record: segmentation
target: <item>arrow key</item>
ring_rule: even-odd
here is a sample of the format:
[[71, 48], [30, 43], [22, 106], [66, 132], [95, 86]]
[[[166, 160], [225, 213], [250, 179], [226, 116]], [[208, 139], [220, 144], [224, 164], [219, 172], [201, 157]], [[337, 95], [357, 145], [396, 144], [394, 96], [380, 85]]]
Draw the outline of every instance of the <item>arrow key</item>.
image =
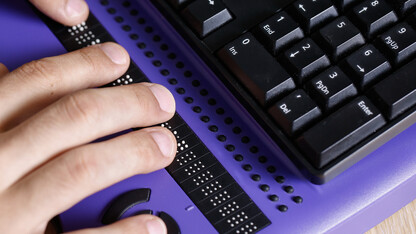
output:
[[351, 76], [354, 80], [359, 89], [363, 90], [369, 85], [374, 83], [376, 81], [391, 69], [391, 65], [383, 55], [372, 45], [368, 45], [363, 47], [345, 59], [341, 64], [347, 74]]
[[394, 12], [392, 7], [384, 0], [367, 0], [353, 8], [351, 15], [351, 19], [359, 28], [366, 37], [371, 39], [375, 37], [379, 33], [389, 26], [393, 24], [398, 21], [397, 15]]
[[330, 0], [298, 0], [291, 6], [291, 11], [295, 17], [294, 18], [299, 20], [305, 32], [309, 33], [326, 23], [332, 19], [338, 16], [338, 13], [335, 7]]
[[188, 23], [200, 37], [204, 37], [208, 34], [217, 29], [226, 23], [232, 20], [232, 15], [221, 0], [197, 0], [191, 4], [182, 11], [182, 15]]
[[319, 46], [310, 38], [306, 38], [293, 46], [288, 50], [283, 53], [279, 58], [285, 66], [289, 68], [296, 78], [297, 84], [302, 84], [305, 80], [313, 75], [318, 73], [327, 67], [330, 66], [330, 62], [328, 58]]

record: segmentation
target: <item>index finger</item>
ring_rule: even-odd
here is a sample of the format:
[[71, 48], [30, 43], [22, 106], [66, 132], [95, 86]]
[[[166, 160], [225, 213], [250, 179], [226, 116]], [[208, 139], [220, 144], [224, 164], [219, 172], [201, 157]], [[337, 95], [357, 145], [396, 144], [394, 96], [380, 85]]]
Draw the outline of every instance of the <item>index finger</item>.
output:
[[56, 21], [65, 25], [72, 26], [78, 24], [87, 19], [89, 12], [88, 6], [84, 0], [29, 0], [33, 5], [46, 15]]

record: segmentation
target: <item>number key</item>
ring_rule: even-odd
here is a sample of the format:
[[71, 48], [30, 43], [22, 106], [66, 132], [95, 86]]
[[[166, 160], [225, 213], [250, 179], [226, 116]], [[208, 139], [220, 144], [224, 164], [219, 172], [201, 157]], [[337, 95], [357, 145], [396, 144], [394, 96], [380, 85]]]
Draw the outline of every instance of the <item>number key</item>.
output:
[[316, 36], [321, 44], [326, 51], [330, 56], [333, 61], [337, 61], [341, 57], [353, 50], [359, 47], [365, 43], [365, 41], [359, 30], [344, 16], [335, 20], [320, 30]]
[[347, 74], [349, 74], [354, 80], [357, 85], [361, 90], [365, 88], [391, 69], [390, 65], [386, 58], [372, 45], [367, 45], [354, 53], [345, 59], [341, 64], [342, 68], [344, 68]]
[[326, 111], [330, 110], [334, 108], [343, 102], [349, 99], [357, 94], [357, 91], [352, 82], [344, 72], [340, 68], [336, 66], [330, 68], [316, 77], [306, 84], [307, 91], [310, 93], [311, 97], [315, 99], [318, 103], [321, 108]]
[[330, 20], [338, 16], [338, 12], [332, 3], [328, 0], [297, 0], [292, 6], [293, 14], [297, 16], [296, 18], [299, 19], [305, 31], [305, 32], [309, 33], [313, 31], [318, 27], [324, 24]]
[[299, 84], [303, 83], [305, 79], [321, 71], [330, 65], [330, 62], [328, 58], [322, 50], [312, 39], [308, 38], [298, 43], [282, 54], [280, 58], [282, 61], [295, 75]]
[[415, 54], [416, 50], [416, 33], [414, 29], [410, 27], [407, 23], [400, 23], [385, 33], [380, 36], [377, 41], [378, 46], [379, 45], [382, 52], [386, 53], [389, 58], [394, 64], [398, 64], [402, 63], [408, 59]]
[[304, 34], [302, 30], [296, 22], [285, 12], [279, 12], [256, 27], [253, 32], [266, 47], [275, 55], [281, 51], [285, 47], [289, 46], [293, 43], [303, 38]]
[[368, 0], [353, 8], [351, 19], [360, 29], [364, 34], [366, 36], [370, 39], [374, 37], [384, 29], [392, 24], [398, 20], [398, 19], [392, 8], [387, 4], [385, 0]]

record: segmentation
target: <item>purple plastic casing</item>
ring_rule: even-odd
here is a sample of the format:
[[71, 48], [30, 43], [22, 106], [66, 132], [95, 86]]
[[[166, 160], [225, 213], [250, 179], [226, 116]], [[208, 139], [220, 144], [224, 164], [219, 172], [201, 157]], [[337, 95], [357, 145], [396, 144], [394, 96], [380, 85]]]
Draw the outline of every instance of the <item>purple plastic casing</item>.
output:
[[[161, 83], [172, 91], [177, 101], [178, 112], [263, 212], [273, 223], [260, 232], [265, 233], [349, 233], [364, 232], [416, 198], [416, 126], [412, 126], [327, 184], [315, 185], [306, 180], [276, 145], [265, 133], [194, 52], [190, 48], [148, 0], [131, 0], [132, 5], [128, 8], [122, 6], [122, 1], [109, 1], [110, 5], [104, 8], [98, 0], [90, 0], [90, 9], [117, 41], [128, 50], [132, 58], [149, 78], [153, 82]], [[174, 217], [183, 233], [215, 233], [216, 231], [192, 202], [164, 169], [150, 174], [134, 176], [99, 192], [78, 203], [60, 216], [65, 231], [100, 226], [100, 220], [108, 204], [117, 196], [132, 189], [141, 188], [151, 188], [151, 198], [149, 202], [135, 206], [124, 215], [127, 216], [140, 210], [151, 209], [156, 212], [164, 211]], [[61, 44], [38, 17], [32, 11], [25, 1], [0, 1], [0, 61], [13, 70], [25, 62], [43, 57], [61, 54], [65, 52]], [[152, 60], [160, 60], [164, 68], [170, 71], [170, 77], [175, 77], [186, 91], [186, 96], [194, 97], [194, 102], [191, 106], [183, 101], [184, 96], [175, 92], [176, 86], [170, 85], [157, 67], [152, 65]], [[117, 11], [116, 15], [122, 15], [125, 19], [124, 24], [132, 25], [132, 32], [137, 33], [140, 41], [148, 44], [145, 50], [137, 49], [136, 44], [114, 19], [107, 11], [107, 7], [114, 7]], [[208, 115], [211, 119], [210, 123], [218, 126], [220, 130], [214, 134], [207, 129], [209, 125], [200, 121], [201, 115]], [[226, 109], [226, 115], [221, 116], [214, 113], [217, 106]], [[284, 184], [278, 184], [273, 178], [279, 175], [286, 177]], [[243, 131], [238, 136], [232, 132], [232, 126], [240, 126]], [[238, 162], [233, 159], [234, 154], [241, 154], [245, 156], [243, 162]], [[262, 178], [259, 183], [249, 179], [252, 174], [259, 174]], [[271, 190], [265, 193], [259, 189], [260, 184], [268, 184]], [[271, 194], [276, 194], [280, 198], [278, 202], [272, 202], [267, 198]], [[235, 152], [229, 152], [224, 148], [228, 143], [236, 146]], [[224, 116], [230, 116], [234, 120], [231, 126], [224, 123]], [[242, 143], [240, 139], [242, 135], [249, 136], [251, 140], [249, 144]], [[289, 185], [296, 191], [292, 194], [286, 193], [282, 188]], [[273, 173], [266, 172], [266, 166], [274, 165], [278, 170]], [[293, 196], [301, 196], [304, 203], [298, 204], [292, 201]], [[193, 73], [193, 78], [185, 78], [183, 74], [185, 68]], [[216, 106], [208, 105], [207, 100], [213, 96], [217, 101]], [[242, 169], [243, 164], [252, 164], [253, 170], [249, 172]], [[276, 208], [280, 205], [288, 205], [288, 212], [281, 212]], [[146, 26], [138, 25], [137, 17], [146, 18]], [[201, 86], [196, 88], [191, 85], [192, 79], [199, 79]], [[227, 136], [227, 142], [219, 142], [216, 137], [221, 134]], [[151, 60], [144, 55], [143, 51], [153, 51], [154, 56]], [[264, 154], [268, 159], [267, 163], [260, 163], [257, 158]], [[132, 16], [128, 11], [134, 8], [139, 10], [139, 16]], [[203, 109], [201, 113], [192, 112], [192, 107], [198, 105]], [[200, 96], [199, 91], [203, 88], [209, 91], [209, 96]], [[259, 152], [254, 154], [249, 151], [250, 146], [258, 146]], [[186, 64], [184, 69], [174, 67], [179, 60]], [[176, 60], [168, 59], [167, 55], [173, 51], [177, 56]], [[160, 49], [161, 42], [167, 44], [170, 50], [166, 51]], [[162, 42], [153, 41], [152, 37], [157, 34], [161, 36]], [[145, 26], [153, 27], [153, 32], [145, 33]]]

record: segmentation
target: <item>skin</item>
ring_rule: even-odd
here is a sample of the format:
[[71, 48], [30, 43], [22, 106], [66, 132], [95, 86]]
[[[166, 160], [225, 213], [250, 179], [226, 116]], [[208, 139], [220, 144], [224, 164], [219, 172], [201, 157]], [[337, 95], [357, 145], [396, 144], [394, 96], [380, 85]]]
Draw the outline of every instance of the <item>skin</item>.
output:
[[[68, 209], [84, 198], [111, 185], [136, 174], [147, 173], [163, 168], [170, 164], [175, 156], [176, 148], [175, 138], [170, 131], [160, 127], [149, 127], [102, 142], [90, 143], [98, 138], [134, 127], [147, 127], [169, 120], [175, 112], [175, 102], [171, 93], [160, 85], [147, 83], [108, 88], [95, 88], [113, 81], [124, 73], [128, 68], [130, 59], [127, 52], [119, 45], [112, 43], [105, 43], [63, 55], [34, 61], [10, 72], [4, 65], [0, 63], [0, 101], [2, 108], [0, 115], [0, 233], [43, 233], [49, 220], [56, 215]], [[43, 12], [59, 22], [68, 25], [78, 24], [88, 17], [88, 5], [82, 0], [30, 0], [33, 4]], [[105, 227], [77, 231], [72, 233], [166, 233], [166, 226], [159, 218], [151, 215], [141, 215], [125, 219]]]

